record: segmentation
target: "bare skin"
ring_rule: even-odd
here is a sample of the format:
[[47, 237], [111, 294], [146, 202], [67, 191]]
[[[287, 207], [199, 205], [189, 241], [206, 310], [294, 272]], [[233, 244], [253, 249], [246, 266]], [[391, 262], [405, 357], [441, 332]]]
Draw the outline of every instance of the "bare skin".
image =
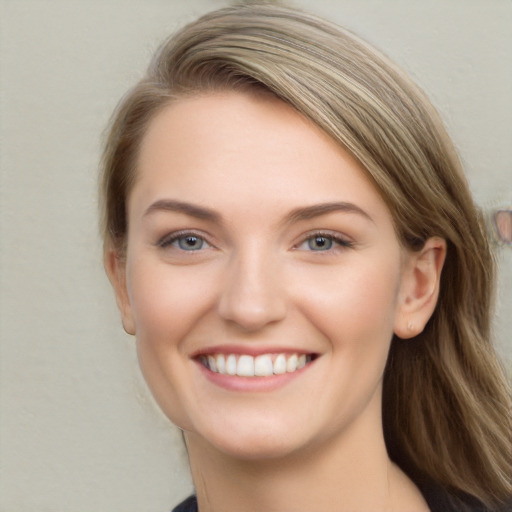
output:
[[[413, 337], [423, 329], [435, 306], [445, 251], [445, 241], [432, 237], [418, 253], [408, 253], [399, 244], [388, 208], [357, 162], [317, 128], [284, 103], [274, 98], [227, 92], [179, 99], [158, 114], [149, 126], [140, 151], [137, 180], [128, 200], [129, 227], [126, 256], [108, 250], [104, 262], [116, 292], [125, 330], [136, 335], [139, 360], [148, 385], [165, 414], [184, 431], [201, 512], [261, 511], [326, 512], [423, 512], [429, 510], [421, 494], [407, 476], [388, 459], [381, 424], [382, 377], [392, 336]], [[229, 358], [235, 366], [234, 372], [227, 369]], [[254, 374], [259, 361], [262, 374]]]
[[332, 454], [332, 444], [323, 449], [315, 449], [296, 457], [292, 456], [285, 460], [246, 461], [232, 458], [211, 450], [192, 434], [187, 434], [187, 444], [200, 512], [219, 512], [235, 510], [243, 512], [270, 511], [282, 512], [309, 511], [355, 512], [360, 511], [409, 512], [429, 510], [420, 492], [403, 471], [389, 460], [382, 439], [375, 443], [368, 443], [363, 454], [355, 441], [347, 442], [348, 446], [339, 448]]

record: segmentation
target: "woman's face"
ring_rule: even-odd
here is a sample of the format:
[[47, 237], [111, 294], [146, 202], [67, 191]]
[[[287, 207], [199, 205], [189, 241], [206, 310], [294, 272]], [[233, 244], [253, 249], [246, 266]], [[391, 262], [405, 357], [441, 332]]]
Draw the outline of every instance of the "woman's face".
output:
[[118, 297], [126, 329], [136, 334], [140, 366], [157, 401], [170, 420], [209, 446], [240, 458], [274, 457], [339, 439], [347, 434], [380, 431], [381, 382], [390, 343], [397, 322], [402, 322], [401, 293], [407, 258], [397, 241], [389, 210], [357, 162], [316, 127], [278, 99], [231, 92], [186, 97], [169, 105], [152, 121], [142, 144], [138, 162], [138, 176], [128, 201], [129, 228], [125, 263], [119, 262]]

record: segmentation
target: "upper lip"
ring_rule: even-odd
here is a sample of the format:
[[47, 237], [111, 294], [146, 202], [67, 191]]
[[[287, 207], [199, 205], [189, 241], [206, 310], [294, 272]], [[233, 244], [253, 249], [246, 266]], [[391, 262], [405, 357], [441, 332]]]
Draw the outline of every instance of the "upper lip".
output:
[[191, 358], [197, 358], [201, 356], [221, 354], [250, 355], [254, 357], [265, 354], [304, 354], [309, 355], [317, 354], [316, 352], [308, 349], [297, 347], [269, 346], [262, 346], [258, 347], [247, 345], [220, 345], [207, 347], [197, 350], [191, 354]]

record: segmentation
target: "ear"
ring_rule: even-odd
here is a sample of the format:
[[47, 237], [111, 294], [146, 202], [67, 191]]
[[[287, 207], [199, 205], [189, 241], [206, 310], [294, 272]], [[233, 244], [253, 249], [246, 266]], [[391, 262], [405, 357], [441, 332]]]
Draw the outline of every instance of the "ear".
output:
[[403, 339], [411, 338], [421, 333], [433, 313], [438, 300], [441, 274], [446, 254], [446, 241], [438, 237], [433, 237], [427, 240], [423, 248], [417, 252], [408, 252], [403, 267], [398, 298], [394, 329], [394, 334]]
[[118, 251], [111, 248], [106, 248], [104, 252], [104, 266], [108, 277], [115, 292], [117, 304], [121, 314], [123, 327], [126, 333], [132, 335], [136, 334], [135, 324], [127, 288], [126, 273], [126, 259], [120, 255]]

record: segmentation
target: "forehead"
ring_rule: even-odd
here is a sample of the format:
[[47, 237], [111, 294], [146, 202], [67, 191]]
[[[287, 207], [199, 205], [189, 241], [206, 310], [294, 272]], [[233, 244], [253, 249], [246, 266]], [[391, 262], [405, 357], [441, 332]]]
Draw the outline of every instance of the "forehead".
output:
[[139, 202], [161, 199], [164, 195], [196, 201], [209, 206], [226, 208], [237, 203], [252, 207], [273, 201], [290, 207], [328, 201], [361, 201], [376, 214], [389, 213], [378, 192], [359, 163], [318, 127], [281, 100], [270, 96], [236, 92], [217, 92], [183, 98], [173, 102], [160, 112], [151, 122], [141, 144], [137, 169], [137, 179], [132, 195]]

